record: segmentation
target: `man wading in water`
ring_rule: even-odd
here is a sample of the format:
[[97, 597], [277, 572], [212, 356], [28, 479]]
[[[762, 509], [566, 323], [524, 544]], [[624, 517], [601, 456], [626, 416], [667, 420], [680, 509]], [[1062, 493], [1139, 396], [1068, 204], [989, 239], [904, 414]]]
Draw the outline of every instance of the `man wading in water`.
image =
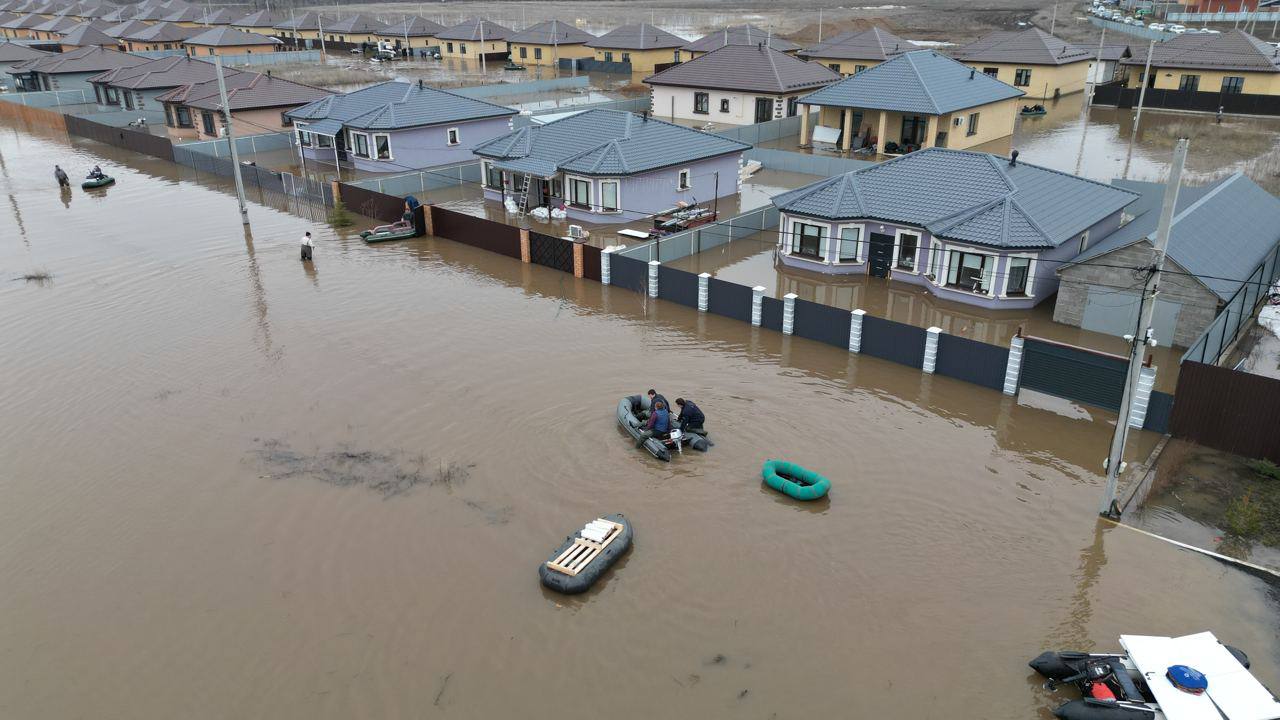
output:
[[69, 187], [70, 185], [68, 175], [57, 165], [55, 165], [55, 177], [60, 187]]
[[304, 262], [308, 262], [312, 260], [313, 242], [310, 231], [304, 233], [301, 239], [301, 260]]

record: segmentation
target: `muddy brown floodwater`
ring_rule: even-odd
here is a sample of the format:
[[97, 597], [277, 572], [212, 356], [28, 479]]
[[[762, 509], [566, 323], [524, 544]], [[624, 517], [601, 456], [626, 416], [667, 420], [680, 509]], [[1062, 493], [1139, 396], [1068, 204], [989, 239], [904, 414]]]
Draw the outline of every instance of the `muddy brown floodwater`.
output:
[[[0, 430], [0, 717], [381, 718], [582, 717], [605, 710], [618, 717], [1043, 717], [1062, 699], [1043, 690], [1024, 663], [1044, 648], [1114, 648], [1118, 633], [1181, 634], [1207, 629], [1248, 650], [1264, 683], [1280, 681], [1277, 589], [1222, 564], [1094, 520], [1109, 427], [1021, 405], [995, 392], [677, 307], [439, 239], [371, 246], [255, 201], [249, 240], [225, 185], [203, 185], [187, 170], [99, 145], [0, 126], [0, 328], [5, 401]], [[650, 387], [698, 400], [718, 445], [664, 465], [634, 450], [612, 418], [618, 397]], [[635, 547], [589, 595], [568, 599], [540, 589], [536, 569], [568, 531], [605, 512], [624, 512], [636, 526]], [[801, 506], [761, 487], [759, 465], [770, 456], [797, 460], [834, 478], [830, 500]], [[103, 192], [59, 196], [50, 173], [55, 161], [74, 173], [99, 162], [119, 183]], [[307, 228], [318, 237], [314, 268], [299, 264], [296, 237]], [[1145, 456], [1156, 438], [1137, 435], [1133, 456]], [[43, 283], [12, 279], [40, 268], [53, 276]]]

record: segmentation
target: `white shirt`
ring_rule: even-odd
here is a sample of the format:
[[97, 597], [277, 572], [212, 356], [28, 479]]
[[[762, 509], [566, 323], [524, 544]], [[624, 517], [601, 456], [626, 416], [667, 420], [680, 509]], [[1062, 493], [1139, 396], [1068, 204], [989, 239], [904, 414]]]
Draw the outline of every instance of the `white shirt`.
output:
[[301, 246], [313, 247], [313, 242], [312, 238], [308, 235], [303, 235], [301, 239]]

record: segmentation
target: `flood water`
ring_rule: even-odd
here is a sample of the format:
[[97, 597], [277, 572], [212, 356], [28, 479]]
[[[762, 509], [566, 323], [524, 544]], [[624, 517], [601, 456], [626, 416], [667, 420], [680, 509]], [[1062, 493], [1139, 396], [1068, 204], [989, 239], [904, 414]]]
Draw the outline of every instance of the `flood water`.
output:
[[[1045, 648], [1115, 648], [1118, 633], [1183, 634], [1208, 629], [1249, 652], [1262, 682], [1280, 685], [1279, 592], [1256, 578], [1133, 532], [1095, 522], [1109, 424], [1069, 419], [971, 385], [711, 316], [436, 238], [374, 246], [255, 202], [247, 236], [226, 187], [199, 184], [188, 170], [84, 141], [0, 125], [0, 328], [0, 373], [6, 388], [0, 440], [0, 717], [263, 718], [583, 717], [606, 709], [619, 717], [1041, 717], [1068, 695], [1046, 693], [1024, 663]], [[662, 464], [633, 449], [612, 418], [618, 397], [653, 387], [700, 402], [717, 446]], [[636, 526], [635, 547], [589, 595], [568, 599], [540, 589], [536, 568], [568, 532], [603, 513], [624, 512]], [[768, 457], [792, 458], [833, 478], [830, 499], [801, 506], [761, 487], [758, 467]], [[60, 197], [50, 176], [55, 162], [74, 174], [98, 163], [119, 182], [108, 190]], [[300, 265], [296, 238], [306, 229], [318, 238], [314, 265]], [[1156, 438], [1138, 433], [1132, 455], [1145, 458]], [[44, 282], [10, 279], [39, 270], [53, 274]]]

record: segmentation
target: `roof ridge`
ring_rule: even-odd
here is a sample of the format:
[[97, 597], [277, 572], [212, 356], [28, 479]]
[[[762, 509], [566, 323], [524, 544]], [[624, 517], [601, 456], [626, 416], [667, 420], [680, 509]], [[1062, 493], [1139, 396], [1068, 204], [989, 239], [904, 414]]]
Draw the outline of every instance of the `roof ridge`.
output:
[[915, 63], [914, 53], [909, 52], [903, 54], [911, 68], [925, 96], [932, 107], [935, 115], [941, 115], [938, 102], [931, 92], [918, 67]]
[[[1244, 175], [1242, 172], [1238, 171], [1224, 179], [1182, 211], [1175, 214], [1170, 225], [1176, 225], [1179, 221], [1204, 204], [1211, 198], [1215, 196], [1224, 188], [1233, 183]], [[1181, 184], [1178, 189], [1181, 190]]]
[[1040, 224], [1021, 204], [1012, 194], [1009, 198], [1009, 202], [1014, 209], [1043, 237], [1052, 243], [1053, 239], [1048, 232]]

